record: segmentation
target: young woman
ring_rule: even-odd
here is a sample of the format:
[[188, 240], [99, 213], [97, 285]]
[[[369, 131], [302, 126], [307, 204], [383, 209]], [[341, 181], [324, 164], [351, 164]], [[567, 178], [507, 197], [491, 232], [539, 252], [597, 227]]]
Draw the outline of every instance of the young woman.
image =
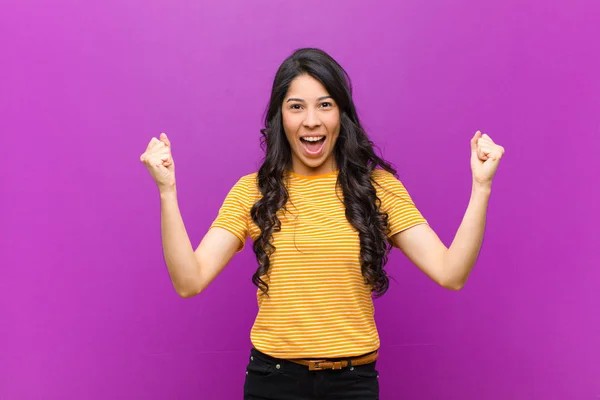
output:
[[251, 237], [258, 267], [251, 280], [256, 284], [259, 309], [251, 334], [253, 346], [246, 371], [244, 399], [378, 399], [379, 389], [376, 361], [380, 342], [375, 324], [372, 298], [385, 293], [390, 284], [384, 268], [391, 247], [397, 247], [424, 273], [445, 289], [460, 290], [465, 283], [480, 251], [492, 179], [505, 150], [479, 131], [471, 139], [472, 192], [467, 210], [450, 248], [445, 247], [414, 204], [393, 168], [375, 153], [372, 143], [361, 126], [352, 98], [350, 80], [343, 68], [327, 54], [317, 49], [300, 49], [285, 60], [275, 76], [263, 134], [264, 160], [258, 172], [241, 177], [231, 189], [211, 227], [195, 251], [191, 245], [178, 207], [171, 144], [165, 133], [151, 140], [141, 159], [158, 185], [161, 201], [161, 227], [164, 256], [175, 289], [181, 296], [190, 297], [200, 293], [244, 246], [247, 236]]

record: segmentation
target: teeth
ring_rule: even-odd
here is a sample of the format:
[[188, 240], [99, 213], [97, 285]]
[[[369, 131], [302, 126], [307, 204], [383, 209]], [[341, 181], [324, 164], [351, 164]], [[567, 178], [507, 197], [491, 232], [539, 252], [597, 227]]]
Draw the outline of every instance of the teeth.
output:
[[320, 140], [325, 136], [317, 136], [315, 137], [304, 137], [301, 139], [308, 141], [315, 142]]

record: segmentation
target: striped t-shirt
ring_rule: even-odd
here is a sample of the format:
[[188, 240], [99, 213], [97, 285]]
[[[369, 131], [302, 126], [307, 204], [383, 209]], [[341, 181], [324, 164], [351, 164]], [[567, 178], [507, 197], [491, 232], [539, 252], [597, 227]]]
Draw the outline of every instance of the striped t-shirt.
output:
[[[324, 175], [308, 177], [289, 172], [285, 181], [289, 195], [286, 214], [280, 209], [277, 214], [281, 222], [281, 231], [273, 233], [275, 252], [271, 255], [269, 275], [261, 278], [269, 284], [269, 297], [256, 290], [259, 310], [251, 332], [251, 342], [259, 350], [277, 358], [293, 358], [350, 357], [364, 354], [378, 349], [380, 344], [375, 321], [371, 292], [362, 275], [359, 258], [360, 246], [358, 233], [345, 217], [345, 211], [340, 188], [336, 189], [337, 171]], [[248, 235], [255, 241], [261, 231], [250, 218], [250, 208], [261, 196], [256, 183], [257, 172], [242, 177], [229, 192], [212, 226], [228, 230], [242, 241], [241, 251]], [[382, 170], [376, 170], [373, 176], [377, 183], [376, 188], [382, 210], [388, 213], [390, 236], [415, 225], [427, 222], [416, 207], [402, 183], [391, 174]]]

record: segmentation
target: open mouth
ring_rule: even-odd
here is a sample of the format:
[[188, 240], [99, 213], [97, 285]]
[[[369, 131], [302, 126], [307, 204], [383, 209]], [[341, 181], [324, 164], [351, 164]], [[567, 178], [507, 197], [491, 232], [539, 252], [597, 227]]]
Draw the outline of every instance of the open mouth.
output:
[[316, 156], [320, 154], [323, 149], [326, 140], [326, 136], [309, 136], [300, 138], [300, 140], [304, 148], [305, 152], [312, 156]]

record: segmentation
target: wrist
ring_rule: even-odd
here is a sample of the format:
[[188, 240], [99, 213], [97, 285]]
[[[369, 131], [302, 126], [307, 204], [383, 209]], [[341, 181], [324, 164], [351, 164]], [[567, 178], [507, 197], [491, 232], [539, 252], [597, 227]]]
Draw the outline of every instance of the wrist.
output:
[[167, 187], [159, 188], [160, 198], [163, 199], [168, 199], [175, 198], [177, 197], [177, 193], [175, 185], [171, 187]]
[[487, 194], [487, 195], [491, 194], [491, 188], [492, 184], [491, 182], [483, 183], [475, 181], [473, 181], [472, 186], [472, 192], [475, 194]]

